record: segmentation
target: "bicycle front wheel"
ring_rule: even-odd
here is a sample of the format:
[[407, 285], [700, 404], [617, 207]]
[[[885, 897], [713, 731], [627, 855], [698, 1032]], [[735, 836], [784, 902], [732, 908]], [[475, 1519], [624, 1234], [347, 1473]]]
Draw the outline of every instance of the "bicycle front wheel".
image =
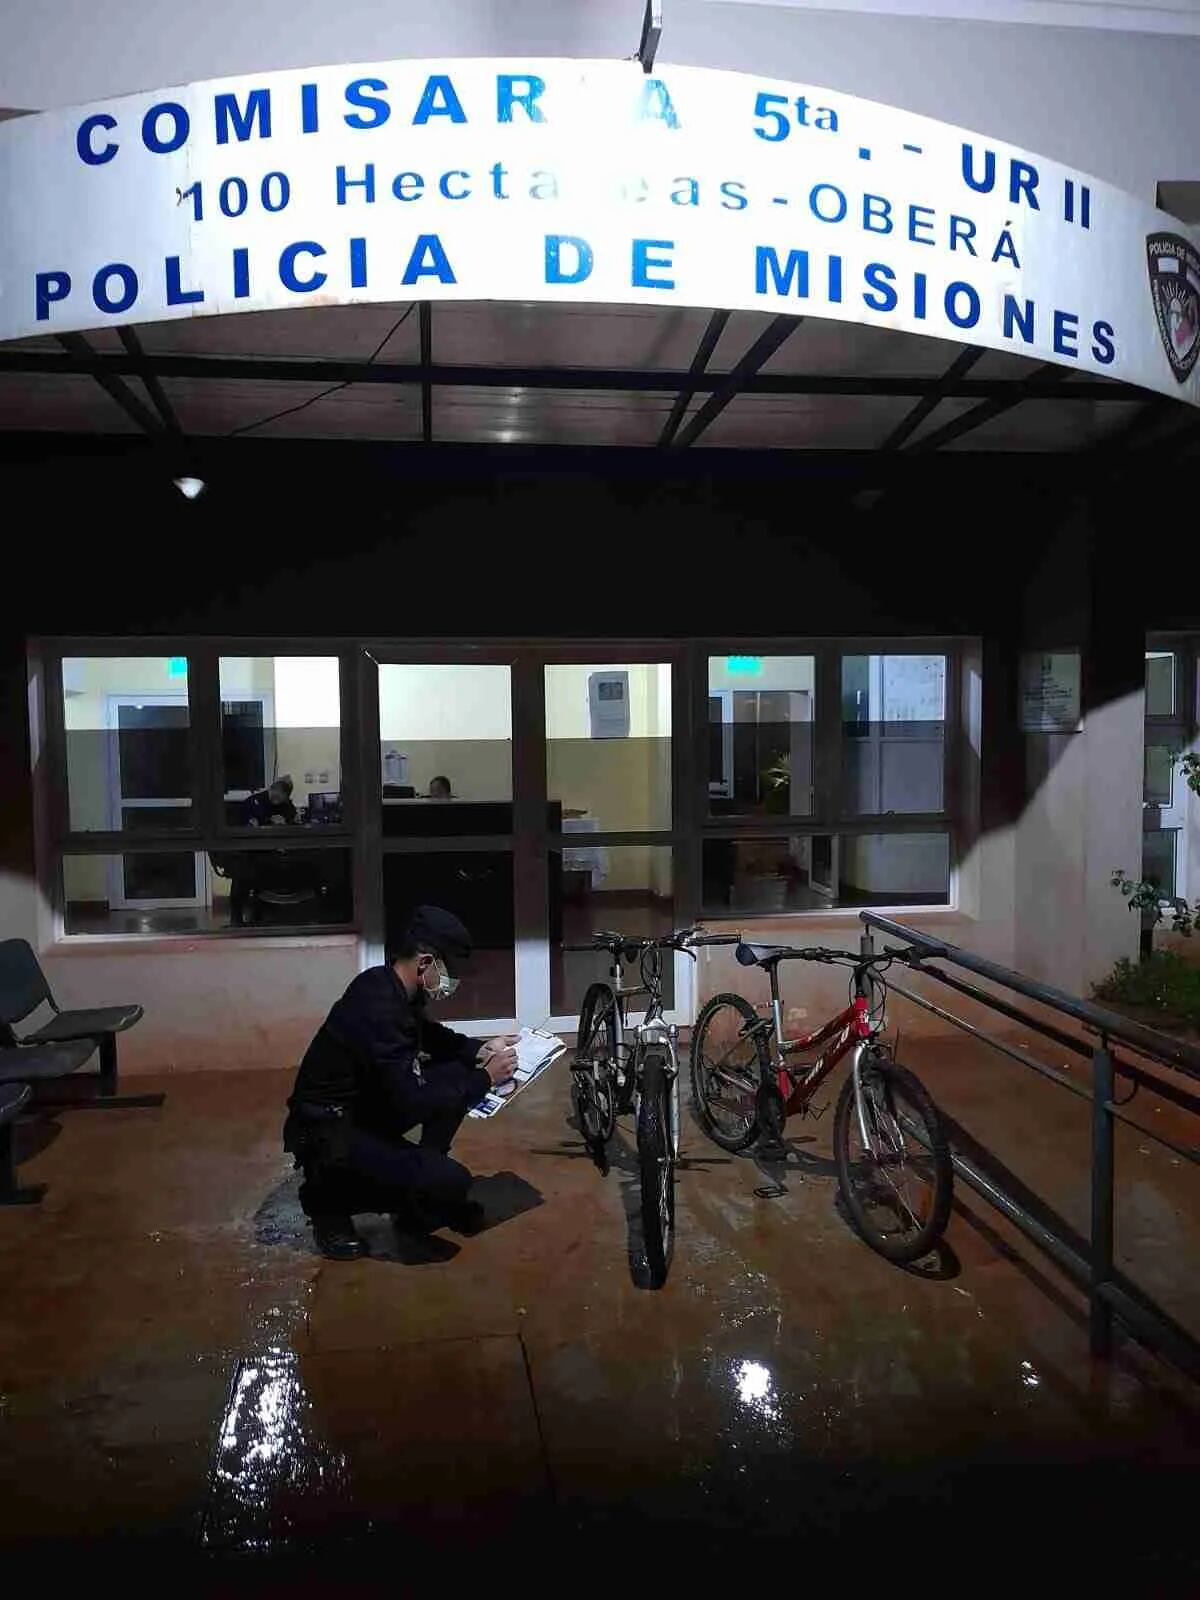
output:
[[852, 1074], [847, 1078], [838, 1101], [834, 1129], [834, 1152], [841, 1195], [857, 1230], [871, 1247], [890, 1261], [910, 1264], [928, 1253], [945, 1231], [951, 1209], [953, 1170], [943, 1124], [934, 1102], [915, 1075], [878, 1052], [864, 1059], [861, 1070], [862, 1116], [860, 1120]]
[[637, 1144], [641, 1184], [641, 1208], [645, 1254], [651, 1286], [658, 1288], [665, 1282], [673, 1244], [675, 1212], [674, 1203], [674, 1179], [675, 1157], [672, 1110], [672, 1074], [669, 1061], [663, 1052], [650, 1051], [644, 1059], [637, 1125]]
[[616, 1001], [611, 986], [594, 982], [586, 991], [580, 1013], [573, 1070], [575, 1107], [585, 1142], [594, 1159], [598, 1159], [615, 1131], [616, 1019]]
[[735, 1153], [750, 1146], [759, 1135], [757, 1095], [769, 1069], [769, 1057], [761, 1033], [753, 1030], [761, 1019], [745, 997], [732, 993], [721, 993], [708, 1000], [698, 1019], [691, 1040], [690, 1065], [693, 1101], [703, 1130], [720, 1146]]

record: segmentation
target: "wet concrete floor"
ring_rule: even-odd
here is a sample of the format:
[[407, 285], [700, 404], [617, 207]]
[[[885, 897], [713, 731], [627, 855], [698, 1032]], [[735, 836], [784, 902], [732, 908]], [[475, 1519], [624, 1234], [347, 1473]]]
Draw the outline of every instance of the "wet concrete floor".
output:
[[[473, 1168], [492, 1224], [478, 1238], [399, 1242], [384, 1218], [362, 1219], [372, 1258], [339, 1265], [314, 1256], [278, 1134], [289, 1075], [230, 1071], [130, 1081], [167, 1090], [162, 1110], [68, 1111], [20, 1129], [21, 1180], [50, 1186], [41, 1208], [0, 1212], [0, 1573], [63, 1567], [210, 1593], [394, 1592], [400, 1559], [411, 1583], [519, 1574], [529, 1589], [606, 1587], [654, 1572], [765, 1579], [875, 1576], [899, 1594], [939, 1581], [983, 1585], [1002, 1574], [1130, 1582], [1143, 1595], [1200, 1571], [1191, 1519], [1200, 1449], [1200, 1391], [1129, 1342], [1110, 1366], [1089, 1361], [1084, 1299], [997, 1215], [961, 1188], [944, 1251], [919, 1269], [899, 1270], [868, 1251], [838, 1214], [829, 1148], [831, 1118], [789, 1125], [794, 1153], [774, 1199], [754, 1194], [776, 1176], [716, 1149], [686, 1117], [675, 1257], [664, 1289], [647, 1290], [638, 1257], [632, 1131], [623, 1123], [608, 1177], [595, 1171], [567, 1119], [566, 1073], [560, 1064], [492, 1123], [467, 1123], [456, 1150]], [[1087, 1106], [968, 1045], [930, 1044], [908, 1053], [945, 1108], [1075, 1227], [1087, 1221]], [[1166, 1152], [1123, 1132], [1118, 1152], [1121, 1263], [1180, 1320], [1200, 1329], [1196, 1174]]]

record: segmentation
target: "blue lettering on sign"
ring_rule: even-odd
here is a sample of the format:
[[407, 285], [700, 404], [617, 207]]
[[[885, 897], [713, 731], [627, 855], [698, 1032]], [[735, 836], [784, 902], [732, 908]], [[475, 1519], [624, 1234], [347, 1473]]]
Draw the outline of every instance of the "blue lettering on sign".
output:
[[424, 189], [424, 180], [421, 174], [413, 172], [405, 172], [397, 175], [392, 184], [392, 192], [399, 201], [408, 202], [419, 199]]
[[521, 75], [499, 74], [497, 78], [497, 120], [501, 123], [512, 123], [514, 107], [522, 107], [531, 122], [544, 123], [547, 119], [536, 103], [545, 90], [545, 82], [541, 77], [530, 74]]
[[342, 206], [347, 203], [349, 189], [358, 187], [365, 190], [364, 202], [371, 205], [375, 200], [375, 163], [367, 163], [363, 170], [365, 175], [360, 179], [347, 178], [345, 166], [339, 165], [336, 170], [337, 205]]
[[414, 285], [421, 277], [435, 277], [442, 283], [453, 284], [457, 281], [439, 238], [436, 234], [418, 235], [402, 278], [402, 283], [407, 286]]
[[[949, 321], [959, 328], [972, 328], [979, 322], [981, 311], [980, 296], [973, 286], [961, 281], [956, 281], [947, 287], [944, 298], [945, 313]], [[966, 309], [962, 310], [959, 304], [965, 296]]]
[[231, 125], [236, 140], [243, 142], [251, 138], [257, 120], [259, 135], [265, 139], [271, 138], [271, 107], [270, 90], [259, 87], [249, 92], [245, 110], [239, 106], [236, 95], [229, 93], [216, 95], [214, 102], [216, 141], [220, 146], [229, 142]]
[[[470, 175], [466, 170], [455, 169], [442, 174], [439, 180], [439, 190], [443, 197], [449, 200], [461, 200], [469, 197], [472, 191], [469, 182]], [[452, 192], [449, 186], [451, 178], [464, 180], [463, 185]]]
[[362, 237], [354, 237], [349, 240], [351, 272], [351, 287], [360, 289], [367, 287], [367, 272], [366, 239]]
[[[586, 240], [578, 236], [555, 234], [545, 235], [544, 258], [544, 272], [546, 284], [572, 284], [584, 281], [590, 276], [593, 266], [593, 250]], [[565, 246], [575, 253], [575, 266], [570, 270], [564, 263], [562, 253]]]
[[[845, 194], [833, 184], [822, 183], [813, 187], [810, 193], [809, 202], [814, 215], [820, 220], [831, 223], [840, 223], [847, 216], [848, 204]], [[826, 193], [833, 196], [832, 214], [827, 214], [818, 197]]]
[[107, 142], [100, 151], [95, 148], [92, 137], [95, 129], [116, 130], [117, 120], [107, 113], [97, 113], [83, 120], [77, 132], [76, 143], [77, 152], [81, 160], [87, 164], [97, 166], [112, 160], [118, 152], [119, 146], [115, 141]]
[[[92, 293], [94, 302], [98, 310], [110, 314], [121, 314], [130, 309], [137, 297], [138, 289], [138, 278], [132, 267], [122, 263], [110, 263], [100, 268], [93, 278]], [[109, 281], [116, 278], [122, 288], [115, 296], [109, 293]]]
[[49, 320], [50, 307], [55, 303], [67, 298], [71, 291], [72, 281], [68, 272], [39, 272], [35, 277], [35, 313], [37, 322]]
[[885, 313], [894, 311], [898, 303], [898, 294], [894, 287], [895, 275], [893, 269], [882, 263], [872, 262], [864, 270], [864, 277], [869, 286], [869, 290], [863, 294], [864, 303], [873, 310]]
[[1055, 309], [1053, 321], [1053, 348], [1057, 354], [1074, 358], [1079, 355], [1077, 346], [1079, 315]]
[[[996, 187], [997, 167], [995, 151], [989, 149], [984, 151], [982, 175], [976, 171], [975, 146], [965, 142], [962, 146], [962, 175], [968, 186], [979, 193], [991, 193]], [[1010, 157], [1008, 198], [1013, 205], [1019, 204], [1023, 197], [1034, 210], [1041, 210], [1036, 191], [1039, 181], [1037, 169], [1030, 164]]]
[[1091, 349], [1092, 356], [1100, 365], [1111, 365], [1115, 358], [1115, 335], [1113, 326], [1105, 320], [1093, 323], [1093, 343]]
[[863, 203], [863, 230], [889, 235], [893, 230], [892, 211], [891, 203], [883, 197], [866, 194]]
[[[163, 102], [150, 107], [144, 115], [142, 123], [142, 137], [144, 145], [150, 152], [161, 154], [170, 153], [181, 147], [187, 140], [190, 130], [190, 119], [187, 111], [182, 105], [172, 102]], [[165, 117], [170, 118], [174, 130], [166, 137], [159, 137], [159, 123]]]
[[468, 120], [450, 78], [445, 75], [431, 75], [427, 81], [425, 89], [413, 119], [413, 125], [426, 125], [433, 116], [445, 116], [455, 123], [465, 124]]
[[301, 279], [296, 273], [296, 264], [298, 257], [305, 255], [320, 257], [326, 254], [324, 247], [314, 241], [300, 241], [289, 245], [280, 253], [279, 274], [282, 285], [292, 293], [308, 293], [318, 289], [326, 282], [327, 274], [316, 269], [308, 278]]
[[234, 299], [249, 298], [250, 290], [249, 267], [249, 253], [247, 247], [238, 247], [233, 250], [233, 265]]
[[1035, 306], [1032, 300], [1026, 299], [1022, 306], [1012, 294], [1006, 294], [1003, 303], [1003, 332], [1006, 339], [1012, 339], [1018, 331], [1023, 342], [1032, 343], [1035, 335]]
[[671, 252], [674, 248], [674, 240], [635, 239], [633, 243], [631, 281], [632, 286], [639, 288], [672, 289], [676, 286], [674, 278], [654, 275], [655, 271], [666, 271], [672, 268], [673, 263], [671, 254], [662, 252]]
[[777, 253], [770, 246], [757, 246], [756, 251], [755, 282], [756, 294], [768, 294], [768, 275], [772, 280], [774, 292], [779, 295], [790, 294], [793, 278], [796, 282], [796, 294], [802, 298], [807, 298], [809, 293], [809, 253], [804, 250], [790, 250], [786, 263], [781, 267]]
[[204, 290], [184, 290], [181, 285], [181, 261], [179, 256], [168, 256], [165, 261], [166, 295], [167, 304], [171, 306], [203, 302], [205, 298]]
[[388, 86], [384, 80], [373, 78], [353, 80], [346, 88], [345, 97], [348, 104], [361, 108], [360, 111], [346, 113], [344, 119], [349, 127], [360, 130], [376, 128], [386, 123], [391, 116], [391, 108], [388, 102], [364, 91], [386, 92]]
[[318, 100], [318, 87], [314, 82], [301, 85], [302, 133], [309, 134], [319, 131]]
[[728, 180], [720, 184], [720, 191], [723, 197], [722, 202], [722, 209], [741, 210], [746, 208], [748, 203], [743, 182], [736, 180]]
[[[935, 241], [932, 236], [935, 214], [932, 208], [913, 204], [909, 208], [909, 216], [908, 237], [910, 242], [923, 244], [934, 245]], [[930, 230], [928, 238], [921, 230]]]
[[643, 84], [639, 103], [638, 116], [640, 120], [659, 120], [668, 128], [677, 129], [681, 126], [668, 89], [663, 80], [656, 78], [646, 78]]

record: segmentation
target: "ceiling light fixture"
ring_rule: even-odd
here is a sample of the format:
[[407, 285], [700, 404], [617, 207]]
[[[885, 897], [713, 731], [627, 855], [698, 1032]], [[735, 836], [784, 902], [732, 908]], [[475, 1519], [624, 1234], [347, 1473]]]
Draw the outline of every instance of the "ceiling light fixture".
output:
[[174, 485], [187, 500], [195, 500], [206, 488], [205, 480], [192, 476], [183, 476], [173, 479]]

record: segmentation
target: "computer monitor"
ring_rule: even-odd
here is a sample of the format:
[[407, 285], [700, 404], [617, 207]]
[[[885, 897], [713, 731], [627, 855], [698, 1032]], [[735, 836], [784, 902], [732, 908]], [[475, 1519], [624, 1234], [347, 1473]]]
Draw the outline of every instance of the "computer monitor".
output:
[[341, 820], [341, 799], [340, 792], [311, 792], [308, 797], [308, 819], [310, 823], [333, 823]]

